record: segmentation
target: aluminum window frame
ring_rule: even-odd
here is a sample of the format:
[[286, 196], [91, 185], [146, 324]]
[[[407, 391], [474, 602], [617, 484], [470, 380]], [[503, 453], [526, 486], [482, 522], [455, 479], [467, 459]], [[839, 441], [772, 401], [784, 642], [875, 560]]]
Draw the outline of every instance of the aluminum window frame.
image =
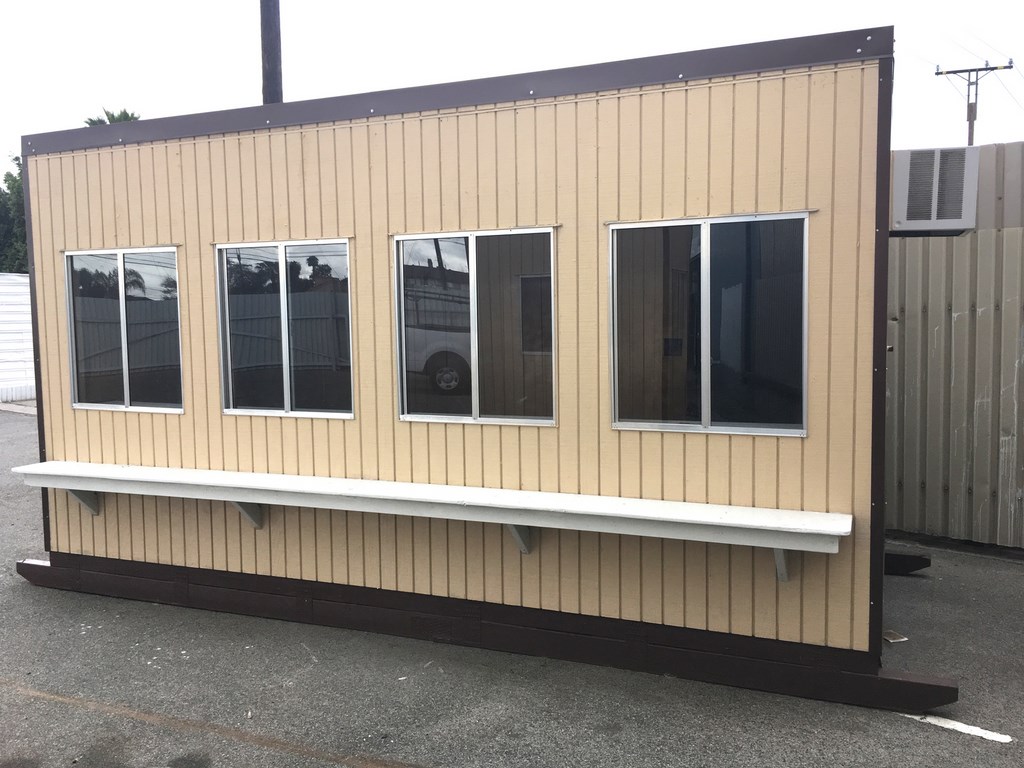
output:
[[[609, 330], [611, 346], [610, 365], [612, 403], [612, 429], [624, 431], [685, 432], [703, 434], [758, 435], [785, 437], [808, 437], [808, 296], [809, 274], [809, 222], [812, 209], [799, 210], [760, 214], [746, 214], [636, 222], [616, 222], [607, 224], [609, 243]], [[716, 224], [780, 220], [803, 220], [802, 281], [801, 376], [802, 424], [798, 427], [711, 425], [711, 272], [712, 246], [711, 227]], [[617, 231], [674, 226], [699, 226], [701, 240], [700, 315], [701, 349], [701, 423], [645, 421], [625, 421], [619, 418], [618, 337]]]
[[[397, 367], [397, 406], [400, 421], [411, 422], [481, 424], [547, 427], [558, 427], [558, 388], [556, 300], [557, 293], [555, 225], [539, 227], [519, 227], [499, 229], [428, 232], [413, 234], [392, 235], [395, 270], [396, 323], [395, 332]], [[477, 260], [476, 237], [518, 234], [547, 234], [549, 239], [549, 259], [551, 283], [552, 375], [552, 417], [491, 417], [479, 415], [479, 372], [477, 290]], [[405, 368], [405, 349], [404, 262], [401, 243], [408, 241], [442, 239], [467, 238], [467, 256], [470, 267], [470, 307], [472, 415], [442, 414], [411, 414], [407, 412], [407, 378]]]
[[[80, 249], [62, 251], [65, 274], [65, 306], [67, 321], [71, 408], [77, 410], [89, 410], [121, 412], [175, 414], [179, 415], [185, 412], [184, 405], [185, 393], [182, 354], [181, 286], [178, 267], [180, 245], [162, 245], [147, 247]], [[137, 406], [131, 405], [127, 335], [125, 272], [124, 263], [127, 254], [165, 253], [174, 253], [174, 267], [178, 288], [176, 295], [176, 306], [178, 323], [179, 386], [183, 403], [179, 407]], [[78, 390], [77, 349], [72, 279], [71, 257], [91, 255], [113, 255], [117, 258], [120, 336], [122, 352], [121, 357], [124, 405], [80, 402]]]
[[[222, 414], [233, 416], [257, 416], [354, 420], [356, 409], [356, 370], [353, 339], [352, 305], [353, 267], [351, 237], [338, 238], [214, 243], [214, 253], [216, 279], [219, 353], [221, 364], [221, 396]], [[290, 246], [305, 246], [309, 245], [344, 245], [349, 284], [346, 300], [348, 316], [346, 326], [349, 342], [351, 406], [350, 411], [325, 411], [295, 410], [291, 408], [290, 347], [286, 249]], [[222, 251], [231, 248], [277, 248], [277, 262], [278, 266], [282, 357], [283, 409], [235, 407], [232, 402], [232, 382], [230, 333], [225, 260], [221, 258]]]

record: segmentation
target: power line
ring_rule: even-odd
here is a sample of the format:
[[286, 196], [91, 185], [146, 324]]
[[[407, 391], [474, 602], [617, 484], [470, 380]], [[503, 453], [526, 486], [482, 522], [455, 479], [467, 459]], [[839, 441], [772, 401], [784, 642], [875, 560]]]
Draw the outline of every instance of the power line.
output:
[[986, 47], [1000, 56], [1007, 59], [1011, 58], [1005, 53], [996, 48], [989, 43], [972, 32], [968, 32], [969, 35]]
[[1011, 98], [1024, 113], [1024, 104], [1021, 103], [1003, 81], [997, 79], [997, 80]]
[[944, 80], [950, 87], [954, 89], [958, 96], [966, 102], [967, 100], [967, 95], [959, 91], [955, 85], [948, 78]]
[[963, 50], [970, 55], [979, 60], [983, 60], [983, 57], [980, 56], [973, 51], [969, 49], [958, 40], [954, 38], [947, 38], [952, 42]]

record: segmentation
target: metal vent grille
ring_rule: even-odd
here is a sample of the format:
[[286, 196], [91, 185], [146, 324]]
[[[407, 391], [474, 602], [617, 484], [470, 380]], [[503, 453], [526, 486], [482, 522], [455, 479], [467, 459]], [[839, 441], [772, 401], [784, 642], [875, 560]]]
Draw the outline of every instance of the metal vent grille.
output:
[[964, 181], [966, 162], [966, 149], [945, 149], [940, 151], [936, 214], [936, 219], [961, 219], [963, 215], [963, 203]]
[[931, 150], [917, 150], [910, 152], [909, 182], [907, 200], [907, 220], [914, 221], [926, 221], [932, 219], [933, 190], [935, 166], [935, 152]]
[[979, 156], [977, 147], [941, 148], [893, 151], [892, 162], [893, 179], [892, 184], [891, 230], [896, 233], [961, 232], [975, 227], [977, 217]]

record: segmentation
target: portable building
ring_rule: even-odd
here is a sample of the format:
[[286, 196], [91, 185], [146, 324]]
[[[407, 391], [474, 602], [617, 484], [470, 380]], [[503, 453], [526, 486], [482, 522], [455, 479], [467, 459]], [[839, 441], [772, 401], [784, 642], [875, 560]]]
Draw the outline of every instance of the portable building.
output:
[[954, 684], [880, 671], [883, 540], [883, 409], [889, 132], [893, 30], [879, 28], [495, 78], [36, 135], [25, 139], [39, 354], [42, 462], [17, 470], [43, 494], [47, 561], [22, 561], [18, 571], [36, 584], [405, 635], [612, 665], [861, 704], [923, 710], [956, 699]]

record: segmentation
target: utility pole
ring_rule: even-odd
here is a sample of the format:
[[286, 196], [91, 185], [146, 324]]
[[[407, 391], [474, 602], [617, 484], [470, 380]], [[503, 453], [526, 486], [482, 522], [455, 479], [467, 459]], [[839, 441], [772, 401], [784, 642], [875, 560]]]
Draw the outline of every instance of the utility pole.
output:
[[981, 78], [994, 71], [1000, 70], [1013, 69], [1013, 61], [1011, 57], [1007, 65], [995, 66], [990, 66], [986, 59], [984, 67], [970, 68], [942, 71], [936, 66], [936, 76], [945, 76], [956, 75], [967, 82], [967, 110], [968, 132], [968, 146], [973, 146], [974, 140], [974, 124], [977, 117], [978, 85]]
[[282, 84], [281, 41], [279, 0], [260, 0], [263, 86], [263, 104], [281, 103], [283, 101]]

